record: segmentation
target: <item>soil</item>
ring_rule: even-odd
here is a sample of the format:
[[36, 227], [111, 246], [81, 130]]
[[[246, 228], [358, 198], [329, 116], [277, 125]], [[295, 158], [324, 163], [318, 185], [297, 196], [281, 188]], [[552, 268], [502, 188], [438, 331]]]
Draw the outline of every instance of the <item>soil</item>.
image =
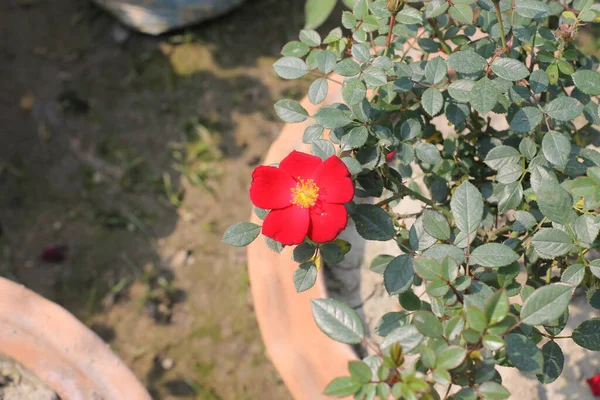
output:
[[289, 82], [278, 79], [271, 68], [283, 44], [295, 37], [303, 24], [303, 1], [253, 0], [217, 20], [167, 35], [152, 37], [124, 30], [112, 17], [86, 0], [13, 0], [0, 3], [0, 274], [21, 283], [65, 307], [106, 340], [157, 399], [289, 399], [289, 394], [267, 357], [253, 313], [243, 249], [230, 248], [219, 241], [228, 225], [248, 218], [251, 208], [247, 193], [251, 172], [282, 127], [273, 110], [273, 102], [282, 97], [297, 98], [306, 92], [309, 80]]

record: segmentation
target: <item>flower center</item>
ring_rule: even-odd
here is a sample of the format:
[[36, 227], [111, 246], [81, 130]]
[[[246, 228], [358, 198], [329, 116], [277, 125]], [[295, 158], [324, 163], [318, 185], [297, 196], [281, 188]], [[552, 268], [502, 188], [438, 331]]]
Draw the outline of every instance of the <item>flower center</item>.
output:
[[295, 188], [291, 188], [292, 196], [291, 204], [297, 205], [302, 208], [307, 208], [311, 207], [315, 204], [318, 197], [319, 187], [314, 183], [313, 179], [300, 179], [297, 184]]

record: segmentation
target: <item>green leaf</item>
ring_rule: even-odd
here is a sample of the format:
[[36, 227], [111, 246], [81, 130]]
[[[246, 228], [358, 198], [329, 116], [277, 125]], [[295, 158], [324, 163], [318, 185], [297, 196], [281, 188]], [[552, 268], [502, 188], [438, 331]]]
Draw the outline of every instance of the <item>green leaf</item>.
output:
[[579, 216], [576, 220], [573, 227], [577, 238], [582, 246], [591, 247], [591, 245], [595, 240], [598, 235], [600, 229], [593, 216], [588, 214]]
[[305, 4], [305, 29], [313, 29], [319, 27], [326, 20], [333, 10], [336, 4], [336, 0], [307, 0]]
[[526, 138], [523, 138], [519, 145], [519, 151], [525, 156], [527, 160], [530, 160], [534, 158], [537, 152], [537, 148], [536, 144], [533, 140], [528, 137], [524, 137]]
[[425, 74], [426, 78], [429, 83], [434, 85], [440, 82], [445, 78], [447, 73], [447, 69], [446, 62], [440, 57], [436, 57], [427, 62], [425, 69]]
[[324, 391], [324, 394], [328, 396], [339, 397], [345, 397], [357, 393], [361, 389], [362, 385], [360, 382], [358, 382], [350, 377], [340, 377], [335, 379], [330, 383], [327, 386]]
[[578, 71], [571, 75], [576, 87], [582, 92], [588, 95], [600, 95], [600, 72], [591, 70], [583, 70], [578, 70]]
[[407, 313], [401, 310], [400, 312], [391, 312], [384, 314], [375, 329], [375, 332], [380, 336], [386, 336], [395, 329], [405, 325]]
[[500, 349], [505, 346], [505, 342], [504, 341], [500, 336], [487, 334], [482, 337], [482, 343], [484, 347], [490, 350], [495, 351]]
[[500, 93], [495, 84], [488, 78], [485, 77], [475, 82], [470, 97], [470, 102], [472, 107], [481, 114], [486, 114], [494, 108], [498, 100]]
[[422, 23], [423, 20], [421, 12], [409, 6], [405, 6], [397, 15], [396, 19], [399, 23], [410, 25]]
[[358, 75], [361, 71], [360, 65], [350, 58], [346, 58], [339, 62], [334, 68], [335, 72], [342, 76], [349, 77], [353, 76]]
[[367, 85], [372, 87], [376, 87], [383, 86], [387, 84], [387, 77], [384, 71], [376, 67], [370, 66], [363, 71], [362, 77]]
[[561, 230], [552, 228], [543, 228], [535, 234], [531, 240], [536, 252], [541, 258], [548, 259], [553, 259], [557, 257], [565, 255], [574, 250], [572, 239], [567, 233]]
[[494, 295], [488, 299], [485, 305], [485, 314], [489, 325], [493, 325], [501, 321], [508, 315], [509, 309], [509, 302], [508, 295], [506, 290], [499, 290], [494, 293]]
[[573, 264], [566, 268], [562, 273], [561, 278], [561, 282], [567, 283], [574, 286], [578, 286], [583, 280], [585, 276], [585, 266], [582, 264]]
[[464, 233], [470, 233], [474, 232], [480, 227], [483, 217], [483, 207], [484, 205], [482, 195], [474, 185], [467, 181], [465, 181], [456, 189], [450, 203], [451, 211], [454, 218], [456, 226]]
[[312, 258], [315, 253], [316, 247], [308, 243], [301, 243], [294, 248], [292, 257], [294, 262], [302, 263], [307, 261]]
[[563, 96], [553, 100], [544, 107], [544, 111], [551, 117], [559, 121], [569, 121], [575, 118], [583, 112], [584, 106], [576, 99], [572, 97]]
[[370, 58], [370, 50], [368, 46], [366, 44], [362, 43], [353, 43], [351, 51], [352, 55], [357, 61], [365, 63], [369, 62]]
[[543, 182], [538, 191], [536, 191], [537, 201], [540, 210], [549, 220], [563, 224], [567, 223], [570, 217], [573, 203], [572, 198], [568, 191], [561, 186], [550, 182]]
[[568, 161], [571, 148], [571, 143], [565, 136], [558, 132], [554, 131], [550, 131], [544, 135], [542, 142], [542, 150], [545, 157], [549, 162], [557, 166], [562, 170], [566, 165]]
[[294, 273], [293, 279], [296, 290], [299, 293], [305, 291], [309, 289], [315, 284], [317, 277], [317, 269], [314, 262], [309, 262], [301, 264]]
[[296, 57], [302, 57], [306, 55], [310, 50], [309, 46], [299, 41], [291, 41], [284, 46], [281, 52], [281, 54], [285, 56]]
[[253, 223], [247, 222], [239, 222], [229, 227], [225, 232], [222, 238], [223, 242], [229, 245], [237, 247], [242, 247], [246, 246], [256, 239], [256, 237], [260, 234], [261, 230], [261, 226]]
[[490, 381], [489, 382], [485, 382], [479, 386], [479, 392], [483, 397], [485, 399], [505, 399], [510, 396], [510, 392], [504, 387], [498, 383]]
[[356, 225], [357, 232], [364, 238], [368, 240], [386, 241], [392, 239], [396, 234], [391, 218], [383, 209], [374, 205], [364, 204], [358, 204], [355, 211], [352, 215], [352, 218]]
[[312, 143], [312, 141], [319, 139], [320, 139], [323, 133], [324, 129], [323, 127], [317, 124], [314, 124], [307, 126], [305, 130], [303, 135], [302, 142], [308, 144]]
[[540, 69], [531, 73], [529, 80], [530, 86], [533, 92], [537, 94], [544, 92], [547, 88], [549, 84], [549, 78], [547, 73], [544, 70]]
[[335, 241], [323, 244], [320, 247], [320, 253], [322, 257], [324, 262], [330, 265], [340, 264], [344, 259], [345, 254], [349, 251], [351, 247], [350, 243], [347, 242], [340, 239], [336, 239]]
[[487, 63], [486, 59], [481, 56], [477, 53], [473, 51], [458, 51], [460, 52], [455, 52], [449, 55], [446, 61], [447, 65], [456, 71], [460, 73], [471, 74], [480, 72], [484, 71], [488, 64]]
[[313, 82], [309, 88], [308, 92], [308, 96], [309, 100], [312, 104], [318, 104], [324, 101], [327, 95], [328, 89], [328, 81], [324, 78], [319, 78]]
[[442, 240], [450, 240], [450, 227], [447, 221], [444, 216], [437, 212], [432, 210], [425, 210], [423, 213], [423, 224], [425, 231], [435, 238]]
[[285, 56], [276, 61], [273, 65], [274, 69], [278, 76], [285, 79], [296, 79], [302, 77], [308, 73], [308, 68], [305, 62], [301, 58]]
[[[413, 118], [411, 118], [398, 125], [401, 127], [399, 128], [400, 132], [399, 133], [402, 140], [409, 140], [419, 136], [422, 134], [422, 127], [420, 122]], [[394, 130], [397, 131], [397, 129]]]
[[524, 133], [533, 131], [539, 124], [543, 120], [543, 115], [541, 111], [536, 107], [524, 107], [518, 109], [516, 113], [510, 119], [510, 129], [516, 132]]
[[460, 102], [468, 102], [470, 99], [470, 94], [474, 85], [474, 81], [466, 79], [462, 79], [454, 81], [450, 84], [448, 88], [448, 92], [453, 99]]
[[372, 261], [369, 268], [372, 271], [379, 274], [383, 274], [387, 266], [395, 257], [394, 257], [390, 255], [382, 254], [378, 254]]
[[369, 133], [366, 127], [362, 126], [357, 127], [353, 128], [346, 134], [342, 136], [341, 143], [343, 149], [351, 149], [358, 148], [364, 145], [368, 138]]
[[434, 116], [438, 114], [442, 109], [444, 101], [441, 93], [439, 89], [435, 88], [428, 88], [423, 92], [421, 100], [421, 104], [423, 108], [430, 116]]
[[522, 198], [523, 194], [523, 189], [521, 183], [518, 181], [505, 185], [500, 196], [498, 203], [499, 212], [503, 213], [511, 209], [517, 208], [521, 203]]
[[308, 112], [301, 106], [299, 102], [292, 100], [284, 99], [276, 102], [274, 106], [276, 114], [280, 117], [279, 118], [285, 122], [291, 123], [304, 122], [308, 117]]
[[542, 18], [546, 17], [551, 14], [550, 8], [546, 4], [541, 1], [533, 0], [515, 0], [516, 7], [515, 9], [516, 13], [525, 18]]
[[453, 400], [477, 400], [480, 398], [479, 397], [475, 391], [475, 390], [469, 387], [464, 387], [466, 388], [463, 388], [454, 395]]
[[512, 58], [498, 58], [491, 64], [491, 68], [494, 73], [500, 77], [509, 81], [518, 81], [524, 79], [529, 75], [529, 71], [527, 67], [520, 61]]
[[524, 323], [531, 325], [541, 325], [549, 323], [559, 318], [567, 308], [574, 290], [573, 286], [565, 283], [556, 283], [541, 287], [533, 292], [524, 303], [521, 312], [521, 318]]
[[335, 155], [335, 148], [330, 141], [321, 139], [316, 139], [311, 144], [311, 153], [316, 156], [320, 157], [323, 161], [332, 156]]
[[409, 255], [400, 255], [390, 262], [386, 268], [384, 274], [384, 285], [389, 295], [395, 295], [404, 292], [411, 287], [414, 275], [412, 260]]
[[505, 337], [506, 347], [506, 354], [509, 361], [522, 372], [537, 373], [543, 373], [543, 354], [536, 344], [524, 335], [514, 333], [510, 333]]
[[422, 303], [420, 299], [412, 290], [409, 290], [404, 292], [399, 295], [399, 301], [401, 306], [404, 310], [411, 311], [415, 311], [421, 309]]
[[549, 83], [554, 85], [558, 82], [559, 76], [558, 67], [556, 63], [552, 63], [554, 64], [551, 64], [547, 67], [546, 72], [549, 78]]
[[508, 184], [519, 180], [523, 174], [525, 170], [523, 168], [520, 164], [509, 164], [500, 168], [496, 176], [497, 181], [504, 184]]
[[600, 278], [600, 259], [596, 259], [590, 263], [590, 270], [592, 274], [598, 278]]
[[346, 83], [342, 88], [342, 97], [347, 105], [352, 106], [358, 104], [365, 99], [366, 93], [366, 88], [364, 84], [361, 80], [354, 80]]
[[419, 159], [424, 162], [433, 165], [438, 163], [441, 159], [440, 153], [436, 146], [430, 143], [420, 142], [415, 147], [416, 154]]
[[364, 336], [364, 329], [363, 324], [356, 312], [342, 302], [331, 299], [315, 299], [311, 301], [312, 313], [319, 328], [328, 336], [336, 341], [348, 344], [354, 344], [359, 343]]
[[496, 147], [489, 151], [484, 161], [489, 167], [495, 170], [498, 170], [508, 164], [518, 163], [521, 159], [521, 155], [518, 150], [510, 146], [502, 145]]
[[578, 326], [573, 332], [572, 337], [574, 342], [580, 346], [589, 350], [596, 351], [600, 351], [600, 318], [592, 318], [591, 320], [585, 321]]
[[321, 107], [314, 115], [315, 121], [325, 128], [334, 129], [341, 128], [353, 122], [349, 112], [345, 110], [339, 109], [332, 105], [327, 105]]
[[457, 4], [449, 8], [448, 13], [451, 18], [455, 20], [464, 24], [473, 24], [473, 10], [469, 5], [465, 4]]
[[309, 29], [305, 29], [300, 31], [299, 37], [302, 42], [305, 43], [310, 46], [313, 47], [319, 46], [321, 43], [321, 38], [319, 34], [315, 30]]
[[371, 368], [365, 363], [361, 361], [350, 361], [348, 364], [348, 368], [351, 375], [354, 379], [362, 383], [367, 383], [373, 378], [373, 374]]
[[486, 315], [478, 308], [474, 306], [468, 306], [466, 312], [467, 322], [470, 328], [478, 332], [482, 332], [488, 327]]
[[462, 347], [458, 346], [449, 346], [438, 354], [437, 359], [437, 368], [441, 368], [449, 370], [456, 368], [462, 364], [466, 357], [467, 353], [466, 349]]
[[432, 313], [428, 311], [419, 311], [414, 314], [412, 322], [419, 332], [424, 335], [428, 337], [435, 338], [441, 338], [443, 333], [443, 328], [439, 319], [439, 318]]
[[389, 347], [395, 343], [399, 343], [402, 347], [403, 352], [407, 353], [413, 350], [423, 342], [424, 337], [417, 329], [414, 325], [407, 325], [395, 329], [387, 335], [383, 341], [380, 345], [381, 349], [385, 349]]
[[537, 375], [538, 380], [543, 384], [548, 384], [554, 382], [561, 374], [563, 370], [564, 360], [564, 356], [560, 346], [555, 341], [549, 341], [542, 347], [543, 361], [543, 373]]
[[425, 10], [427, 19], [428, 18], [434, 18], [440, 15], [446, 11], [448, 9], [449, 5], [445, 0], [432, 0], [430, 1], [429, 1]]
[[441, 275], [441, 266], [435, 259], [431, 258], [424, 257], [414, 258], [414, 270], [421, 278], [429, 280], [433, 280], [438, 279]]
[[437, 279], [430, 282], [427, 286], [426, 292], [432, 297], [441, 297], [445, 296], [449, 289], [448, 283], [441, 279]]
[[486, 267], [492, 268], [505, 266], [519, 259], [519, 254], [514, 252], [511, 248], [503, 244], [497, 243], [488, 243], [478, 247], [472, 251], [470, 261], [469, 261], [471, 265], [477, 264]]

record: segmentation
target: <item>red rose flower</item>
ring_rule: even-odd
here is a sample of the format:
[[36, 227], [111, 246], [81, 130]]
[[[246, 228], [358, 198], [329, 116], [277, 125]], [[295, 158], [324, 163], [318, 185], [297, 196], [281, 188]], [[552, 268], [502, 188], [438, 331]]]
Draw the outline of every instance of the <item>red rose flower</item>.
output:
[[600, 374], [596, 374], [596, 375], [589, 379], [587, 379], [587, 383], [588, 383], [594, 396], [600, 396]]
[[390, 152], [386, 155], [386, 161], [389, 162], [393, 161], [398, 151], [394, 150]]
[[285, 245], [301, 244], [307, 235], [313, 241], [319, 243], [328, 242], [336, 238], [347, 225], [348, 213], [343, 204], [351, 201], [354, 195], [354, 187], [347, 166], [336, 156], [332, 156], [323, 162], [319, 157], [294, 151], [281, 161], [278, 168], [270, 166], [259, 166], [253, 171], [250, 192], [251, 202], [257, 207], [271, 210], [265, 218], [262, 228], [263, 234]]

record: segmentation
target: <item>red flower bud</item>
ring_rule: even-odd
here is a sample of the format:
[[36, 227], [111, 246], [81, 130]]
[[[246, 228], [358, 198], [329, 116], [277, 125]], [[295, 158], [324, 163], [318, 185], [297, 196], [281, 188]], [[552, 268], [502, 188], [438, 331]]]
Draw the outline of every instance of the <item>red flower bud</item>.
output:
[[587, 379], [587, 383], [588, 383], [594, 396], [600, 396], [600, 374], [596, 374], [596, 375], [589, 379]]

